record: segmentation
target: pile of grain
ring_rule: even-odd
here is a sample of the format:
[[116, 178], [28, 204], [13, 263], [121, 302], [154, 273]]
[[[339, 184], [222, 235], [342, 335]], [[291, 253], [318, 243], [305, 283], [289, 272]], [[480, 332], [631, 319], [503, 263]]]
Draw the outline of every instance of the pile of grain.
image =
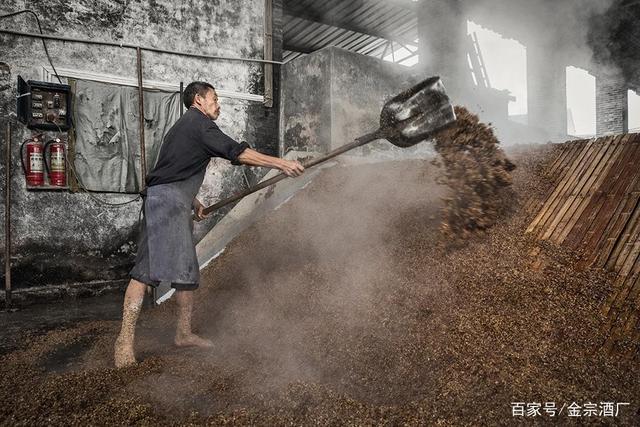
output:
[[500, 148], [499, 143], [490, 126], [479, 121], [478, 117], [463, 107], [457, 106], [455, 110], [457, 120], [453, 125], [435, 134], [435, 148], [441, 157], [433, 163], [442, 166], [442, 175], [438, 178], [439, 182], [451, 188], [450, 194], [445, 200], [443, 212], [444, 219], [441, 228], [445, 235], [459, 239], [465, 239], [475, 230], [484, 230], [492, 226], [511, 204], [507, 202], [514, 196], [510, 187], [512, 183], [511, 171], [515, 170], [515, 165], [508, 159]]

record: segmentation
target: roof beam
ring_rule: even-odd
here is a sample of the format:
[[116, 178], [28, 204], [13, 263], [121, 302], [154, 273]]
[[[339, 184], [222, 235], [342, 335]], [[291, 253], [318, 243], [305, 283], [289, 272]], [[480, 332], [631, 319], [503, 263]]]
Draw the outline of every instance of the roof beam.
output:
[[340, 28], [354, 32], [379, 38], [396, 41], [403, 44], [410, 44], [415, 45], [415, 41], [406, 39], [403, 37], [392, 34], [388, 32], [367, 28], [356, 23], [347, 22], [343, 22], [339, 19], [328, 16], [309, 9], [292, 11], [294, 10], [285, 9], [285, 17], [298, 18], [313, 22], [320, 23], [326, 25]]
[[376, 3], [385, 4], [393, 6], [400, 7], [400, 8], [412, 11], [416, 11], [418, 2], [417, 1], [409, 0], [374, 0]]
[[623, 1], [620, 5], [621, 8], [639, 6], [640, 4], [640, 0], [626, 0], [628, 1]]
[[283, 45], [283, 50], [302, 53], [307, 54], [314, 52], [316, 49], [312, 49], [306, 46], [299, 45], [293, 44], [289, 42], [284, 42]]

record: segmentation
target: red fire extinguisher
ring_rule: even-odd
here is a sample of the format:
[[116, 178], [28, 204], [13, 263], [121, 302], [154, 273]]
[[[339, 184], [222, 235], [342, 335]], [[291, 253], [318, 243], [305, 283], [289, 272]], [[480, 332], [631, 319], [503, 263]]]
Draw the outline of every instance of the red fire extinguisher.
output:
[[[42, 186], [44, 183], [44, 176], [43, 145], [40, 139], [42, 135], [38, 135], [24, 141], [21, 146], [20, 151], [21, 162], [26, 179], [27, 186]], [[27, 157], [27, 161], [25, 164], [24, 153], [24, 148], [26, 145]]]
[[[45, 159], [45, 167], [49, 176], [49, 181], [51, 185], [65, 187], [66, 183], [65, 154], [65, 144], [58, 138], [56, 138], [47, 142], [44, 147]], [[46, 158], [47, 150], [49, 150], [49, 163]]]

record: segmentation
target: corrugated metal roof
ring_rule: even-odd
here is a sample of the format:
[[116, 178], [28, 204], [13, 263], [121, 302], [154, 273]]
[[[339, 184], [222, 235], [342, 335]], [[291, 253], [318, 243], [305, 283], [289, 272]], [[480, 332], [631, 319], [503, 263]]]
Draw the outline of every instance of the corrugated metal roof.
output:
[[[327, 46], [335, 46], [359, 53], [376, 56], [407, 46], [411, 52], [417, 50], [417, 21], [413, 2], [409, 0], [392, 0], [388, 1], [374, 0], [330, 0], [322, 2], [307, 0], [284, 0], [284, 30], [283, 39], [284, 47], [283, 58], [285, 62]], [[390, 41], [394, 41], [393, 46], [388, 46]]]

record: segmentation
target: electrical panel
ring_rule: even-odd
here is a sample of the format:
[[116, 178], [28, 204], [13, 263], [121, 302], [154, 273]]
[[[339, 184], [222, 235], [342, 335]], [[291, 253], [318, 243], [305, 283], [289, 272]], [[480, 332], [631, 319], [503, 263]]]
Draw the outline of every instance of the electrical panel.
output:
[[69, 85], [29, 80], [25, 82], [20, 75], [18, 78], [18, 86], [17, 113], [18, 119], [30, 129], [57, 130], [68, 130], [71, 126], [71, 89]]

